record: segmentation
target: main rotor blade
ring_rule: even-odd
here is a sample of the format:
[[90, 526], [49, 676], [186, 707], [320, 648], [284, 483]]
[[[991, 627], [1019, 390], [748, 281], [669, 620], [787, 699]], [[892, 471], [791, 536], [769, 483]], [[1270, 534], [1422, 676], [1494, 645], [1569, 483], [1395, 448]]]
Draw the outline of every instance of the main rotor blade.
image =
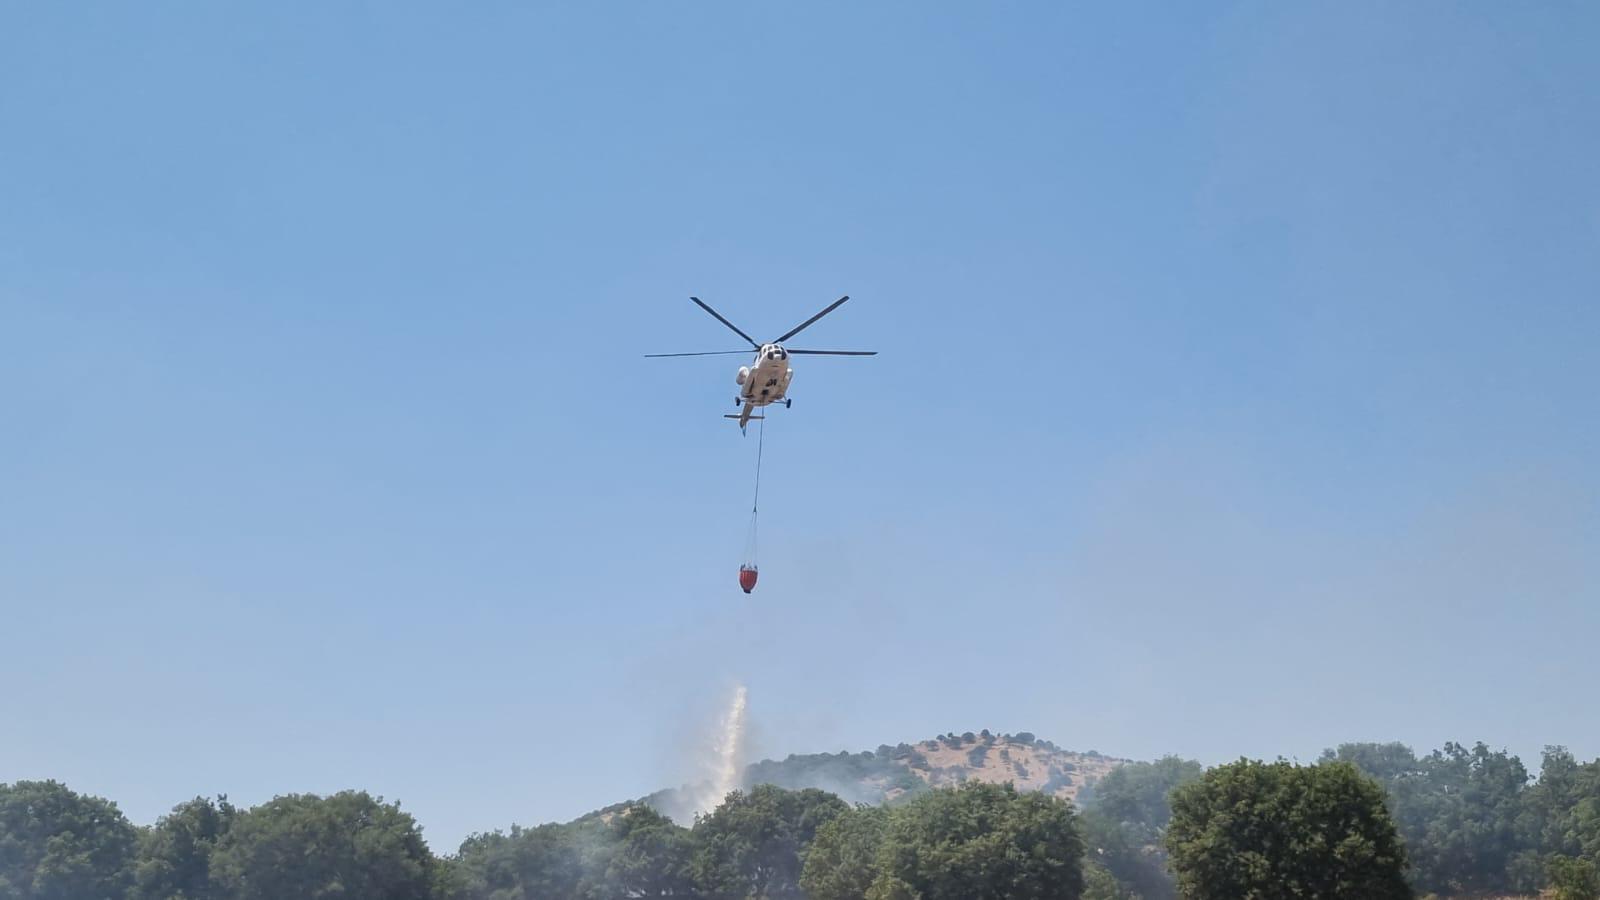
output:
[[737, 350], [732, 351], [695, 352], [685, 353], [649, 354], [643, 355], [647, 358], [680, 357], [716, 355], [729, 355], [734, 354], [749, 355], [753, 352], [750, 350]]
[[720, 322], [742, 337], [754, 347], [759, 348], [761, 345], [748, 335], [738, 328], [708, 305], [696, 297], [690, 297], [692, 301], [714, 317]]
[[818, 313], [775, 340], [774, 343], [781, 343], [789, 339], [838, 307], [849, 299], [849, 295], [845, 295]]
[[877, 351], [845, 351], [793, 349], [785, 348], [786, 352], [790, 354], [817, 355], [856, 356], [868, 356], [877, 355]]

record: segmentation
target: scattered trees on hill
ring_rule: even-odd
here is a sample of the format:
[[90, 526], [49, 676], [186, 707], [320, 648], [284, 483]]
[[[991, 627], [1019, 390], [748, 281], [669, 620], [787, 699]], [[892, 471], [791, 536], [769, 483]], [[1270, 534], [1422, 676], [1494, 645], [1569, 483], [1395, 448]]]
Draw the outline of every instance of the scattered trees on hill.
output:
[[926, 782], [910, 770], [914, 768], [928, 769], [928, 764], [924, 756], [909, 745], [902, 744], [897, 747], [881, 746], [876, 753], [851, 753], [792, 755], [781, 761], [764, 760], [748, 767], [745, 780], [750, 784], [768, 784], [790, 789], [819, 787], [839, 795], [849, 802], [882, 803], [890, 790], [914, 793], [926, 789]]
[[1208, 771], [1200, 780], [1174, 790], [1171, 800], [1173, 816], [1165, 839], [1182, 895], [1193, 900], [1222, 900], [1314, 897], [1332, 900], [1402, 900], [1413, 895], [1405, 879], [1405, 853], [1380, 787], [1351, 764], [1337, 762], [1311, 766], [1243, 760]]

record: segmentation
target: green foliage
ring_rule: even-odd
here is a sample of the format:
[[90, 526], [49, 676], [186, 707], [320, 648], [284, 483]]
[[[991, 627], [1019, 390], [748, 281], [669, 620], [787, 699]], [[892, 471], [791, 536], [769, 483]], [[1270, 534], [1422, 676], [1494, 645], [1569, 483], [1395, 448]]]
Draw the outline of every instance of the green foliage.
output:
[[645, 805], [621, 805], [605, 818], [595, 816], [564, 825], [553, 824], [475, 835], [464, 842], [437, 894], [449, 900], [606, 900], [623, 897], [700, 897], [692, 872], [695, 844], [691, 833]]
[[1176, 789], [1171, 796], [1173, 814], [1166, 838], [1181, 893], [1192, 900], [1224, 900], [1316, 897], [1322, 900], [1388, 900], [1413, 896], [1405, 880], [1405, 855], [1380, 787], [1349, 763], [1332, 762], [1310, 767], [1243, 760], [1208, 771], [1201, 780]]
[[1565, 748], [1551, 746], [1545, 750], [1540, 781], [1528, 792], [1529, 825], [1539, 838], [1539, 848], [1548, 853], [1584, 857], [1600, 861], [1600, 759], [1579, 765]]
[[1554, 856], [1547, 863], [1546, 871], [1551, 891], [1551, 900], [1600, 900], [1600, 869], [1591, 861], [1565, 856]]
[[1507, 892], [1514, 887], [1509, 881], [1510, 864], [1521, 845], [1521, 795], [1528, 785], [1528, 773], [1519, 760], [1503, 752], [1492, 752], [1480, 742], [1471, 750], [1453, 742], [1421, 760], [1429, 789], [1419, 793], [1428, 824], [1418, 844], [1417, 883], [1421, 889], [1455, 893]]
[[533, 828], [512, 827], [508, 833], [497, 832], [473, 835], [462, 844], [452, 868], [448, 896], [453, 900], [516, 900], [538, 898], [553, 900], [585, 900], [600, 889], [600, 872], [605, 870], [609, 861], [604, 825], [597, 820], [567, 825], [544, 825]]
[[1089, 809], [1079, 817], [1079, 824], [1087, 850], [1087, 857], [1112, 877], [1124, 891], [1151, 900], [1171, 900], [1176, 897], [1176, 887], [1168, 871], [1166, 852], [1149, 829], [1138, 823], [1114, 821], [1099, 810]]
[[1123, 885], [1150, 900], [1164, 900], [1175, 896], [1175, 888], [1168, 871], [1162, 841], [1171, 816], [1169, 797], [1173, 789], [1198, 780], [1204, 771], [1198, 762], [1168, 756], [1151, 763], [1128, 763], [1113, 770], [1098, 782], [1088, 801], [1081, 821], [1093, 856]]
[[1195, 761], [1168, 756], [1151, 763], [1136, 762], [1125, 764], [1112, 770], [1097, 783], [1092, 803], [1086, 805], [1113, 821], [1138, 825], [1149, 842], [1155, 842], [1167, 826], [1171, 817], [1170, 794], [1175, 788], [1199, 780], [1204, 772], [1202, 766]]
[[1105, 866], [1098, 862], [1087, 862], [1084, 867], [1084, 877], [1085, 885], [1081, 900], [1141, 900], [1140, 895], [1123, 885]]
[[33, 782], [23, 781], [10, 785], [0, 784], [0, 900], [121, 900], [131, 885], [137, 833], [114, 804], [101, 798], [79, 795], [56, 781]]
[[1448, 896], [1460, 893], [1507, 893], [1534, 889], [1539, 878], [1536, 828], [1527, 803], [1528, 772], [1517, 757], [1476, 744], [1471, 750], [1453, 742], [1421, 759], [1400, 743], [1382, 744], [1346, 744], [1323, 754], [1323, 761], [1350, 762], [1379, 781], [1386, 791], [1388, 804], [1410, 854], [1412, 883], [1420, 890]]
[[693, 865], [695, 880], [706, 897], [739, 900], [743, 898], [804, 898], [799, 885], [804, 850], [821, 826], [850, 809], [840, 798], [816, 789], [789, 791], [762, 784], [747, 792], [734, 791], [719, 808], [696, 822], [692, 833], [698, 845]]
[[893, 811], [878, 856], [878, 875], [867, 895], [872, 899], [909, 897], [925, 900], [1077, 900], [1083, 891], [1082, 846], [1069, 803], [1036, 793], [1020, 794], [1011, 786], [971, 782], [957, 789], [933, 791]]
[[840, 814], [819, 829], [806, 855], [799, 884], [810, 900], [863, 900], [877, 875], [876, 861], [887, 826], [890, 813], [882, 807], [861, 806]]
[[781, 761], [767, 760], [748, 766], [744, 783], [751, 785], [771, 785], [792, 790], [815, 788], [838, 794], [849, 802], [876, 804], [883, 802], [889, 789], [917, 792], [925, 789], [926, 783], [909, 771], [907, 766], [927, 768], [926, 759], [910, 747], [903, 744], [896, 748], [880, 747], [878, 753], [851, 753], [792, 755]]
[[643, 806], [628, 809], [612, 821], [609, 837], [613, 845], [608, 857], [604, 880], [604, 891], [608, 896], [627, 897], [688, 897], [696, 895], [692, 872], [694, 842], [689, 831], [676, 825], [655, 811]]
[[414, 820], [395, 804], [385, 804], [364, 792], [345, 791], [325, 798], [313, 795], [285, 795], [236, 815], [212, 854], [210, 876], [214, 884], [234, 900], [274, 900], [278, 898], [381, 897], [391, 900], [427, 900], [432, 890], [434, 861]]
[[[1394, 743], [1340, 745], [1313, 768], [1240, 762], [1201, 777], [1199, 764], [1174, 758], [1124, 765], [1081, 790], [1082, 816], [1055, 801], [980, 783], [934, 793], [907, 765], [929, 765], [913, 745], [881, 746], [875, 753], [803, 755], [751, 767], [751, 775], [801, 788], [837, 786], [875, 805], [852, 809], [831, 794], [766, 785], [738, 794], [687, 830], [639, 803], [623, 803], [572, 823], [475, 835], [447, 860], [431, 857], [412, 818], [364, 794], [283, 797], [246, 811], [202, 797], [179, 805], [150, 828], [134, 829], [111, 804], [47, 781], [0, 785], [0, 900], [251, 900], [262, 897], [371, 897], [452, 900], [618, 900], [624, 898], [875, 900], [1050, 896], [1116, 900], [1171, 900], [1177, 896], [1165, 848], [1184, 853], [1172, 862], [1192, 881], [1191, 897], [1406, 897], [1393, 874], [1402, 863], [1394, 830], [1405, 840], [1412, 887], [1443, 898], [1538, 892], [1557, 900], [1595, 900], [1600, 854], [1600, 760], [1581, 764], [1561, 747], [1547, 748], [1537, 782], [1514, 755], [1452, 743], [1424, 757]], [[996, 743], [1014, 769], [1022, 760], [991, 734], [951, 733], [940, 739], [969, 753], [972, 763]], [[1052, 764], [1047, 788], [1063, 787], [1076, 766]], [[1375, 812], [1372, 784], [1351, 776], [1352, 765], [1377, 779], [1385, 793]], [[1174, 786], [1190, 806], [1168, 804]], [[939, 774], [960, 779], [968, 773], [959, 766]], [[889, 792], [903, 793], [884, 809], [877, 806]]]
[[135, 885], [130, 897], [134, 900], [201, 900], [215, 896], [210, 870], [214, 850], [231, 826], [238, 811], [222, 796], [216, 802], [198, 797], [176, 807], [142, 835], [138, 862], [135, 868]]

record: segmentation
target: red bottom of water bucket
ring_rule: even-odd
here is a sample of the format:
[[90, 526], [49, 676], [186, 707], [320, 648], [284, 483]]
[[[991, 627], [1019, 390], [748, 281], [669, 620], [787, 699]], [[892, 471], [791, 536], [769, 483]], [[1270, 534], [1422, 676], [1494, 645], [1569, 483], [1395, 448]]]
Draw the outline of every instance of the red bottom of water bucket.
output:
[[738, 580], [740, 586], [746, 594], [751, 593], [757, 582], [758, 572], [754, 566], [741, 566], [739, 572]]

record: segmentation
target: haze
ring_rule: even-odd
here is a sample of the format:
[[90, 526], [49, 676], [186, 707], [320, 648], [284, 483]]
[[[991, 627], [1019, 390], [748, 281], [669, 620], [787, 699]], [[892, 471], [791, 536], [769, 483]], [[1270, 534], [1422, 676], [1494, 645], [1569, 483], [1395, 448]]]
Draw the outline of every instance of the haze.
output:
[[[253, 805], [278, 793], [362, 788], [404, 802], [442, 853], [472, 829], [558, 820], [676, 783], [735, 682], [748, 685], [754, 758], [916, 740], [949, 730], [1032, 731], [1065, 747], [1137, 758], [1313, 757], [1341, 740], [1485, 741], [1534, 761], [1546, 743], [1597, 756], [1600, 604], [1600, 167], [1600, 9], [1576, 4], [1121, 5], [709, 4], [447, 9], [418, 4], [206, 8], [163, 4], [12, 7], [0, 17], [0, 779], [51, 778], [115, 799], [141, 824], [198, 792]], [[792, 406], [767, 421], [760, 587], [748, 597], [736, 588], [755, 447], [728, 422], [737, 357], [644, 361], [642, 353], [734, 349], [738, 340], [686, 301], [696, 293], [758, 338], [774, 336], [845, 292], [853, 301], [807, 331], [805, 347], [881, 350], [878, 358], [797, 361]]]

